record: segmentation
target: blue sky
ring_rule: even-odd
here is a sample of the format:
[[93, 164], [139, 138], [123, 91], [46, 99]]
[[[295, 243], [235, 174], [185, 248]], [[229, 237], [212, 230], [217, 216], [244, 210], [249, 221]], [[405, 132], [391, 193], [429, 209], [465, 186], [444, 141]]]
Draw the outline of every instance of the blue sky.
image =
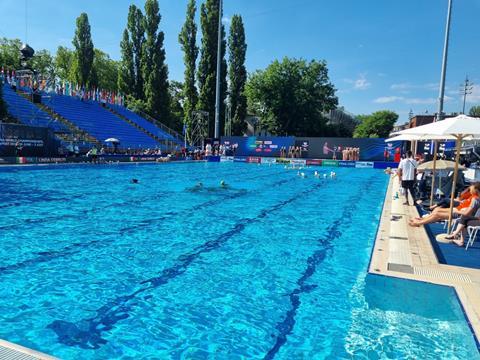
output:
[[[330, 76], [337, 89], [340, 102], [347, 110], [357, 114], [369, 113], [380, 109], [389, 109], [399, 112], [401, 122], [406, 120], [410, 109], [415, 113], [436, 112], [447, 4], [446, 0], [224, 0], [226, 26], [234, 13], [241, 14], [244, 19], [248, 43], [247, 68], [252, 71], [266, 67], [272, 60], [286, 56], [327, 60]], [[95, 46], [107, 52], [115, 59], [119, 59], [119, 42], [125, 25], [129, 4], [134, 3], [143, 8], [144, 1], [114, 0], [85, 0], [81, 1], [63, 0], [26, 0], [28, 6], [27, 17], [28, 21], [27, 38], [30, 45], [36, 49], [45, 48], [53, 52], [58, 45], [70, 46], [74, 31], [75, 18], [82, 12], [88, 12]], [[476, 84], [467, 106], [480, 103], [480, 33], [476, 24], [480, 11], [480, 0], [454, 0], [445, 111], [461, 111], [459, 88], [466, 75]], [[177, 39], [184, 17], [187, 0], [159, 0], [160, 4], [170, 78], [182, 81], [183, 73], [182, 55]], [[0, 0], [3, 15], [0, 24], [0, 36], [25, 39], [25, 0]]]

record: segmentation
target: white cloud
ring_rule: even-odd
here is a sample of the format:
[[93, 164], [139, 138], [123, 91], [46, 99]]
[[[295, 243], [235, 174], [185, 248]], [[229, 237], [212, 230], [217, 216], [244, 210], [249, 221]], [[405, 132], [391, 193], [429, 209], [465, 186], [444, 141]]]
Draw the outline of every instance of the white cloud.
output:
[[368, 80], [367, 81], [366, 74], [360, 74], [358, 80], [357, 78], [354, 82], [354, 89], [363, 91], [364, 90], [368, 90], [366, 89], [370, 88], [371, 84]]
[[[416, 98], [397, 96], [383, 96], [385, 97], [380, 97], [373, 100], [374, 103], [383, 104], [391, 103], [396, 102], [401, 102], [405, 104], [412, 105], [433, 105], [437, 103], [439, 99], [430, 97], [428, 98]], [[450, 102], [456, 99], [448, 96], [445, 96], [445, 102]]]
[[401, 101], [405, 99], [403, 97], [395, 96], [387, 96], [383, 97], [379, 97], [372, 102], [380, 104], [384, 104]]
[[478, 85], [473, 85], [471, 94], [467, 95], [466, 102], [470, 104], [476, 104], [480, 103], [480, 86]]
[[395, 83], [390, 86], [390, 89], [396, 91], [404, 92], [416, 89], [437, 90], [438, 90], [438, 83], [413, 84], [411, 83]]
[[438, 101], [437, 100], [436, 98], [409, 98], [405, 99], [405, 101], [406, 104], [420, 104], [429, 105], [434, 104]]
[[226, 25], [230, 25], [231, 23], [231, 18], [227, 16], [223, 16], [222, 21], [223, 24]]

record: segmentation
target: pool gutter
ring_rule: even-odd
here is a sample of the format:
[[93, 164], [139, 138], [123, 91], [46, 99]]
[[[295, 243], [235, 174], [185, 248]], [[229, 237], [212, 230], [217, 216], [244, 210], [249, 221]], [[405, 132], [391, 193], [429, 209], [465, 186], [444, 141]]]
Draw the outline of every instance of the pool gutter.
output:
[[5, 360], [55, 360], [58, 358], [53, 357], [37, 351], [3, 340], [0, 340], [0, 359]]
[[406, 206], [402, 205], [404, 197], [394, 198], [400, 187], [398, 178], [391, 178], [389, 183], [378, 230], [370, 261], [368, 272], [371, 274], [387, 276], [425, 282], [454, 288], [469, 326], [472, 331], [477, 347], [480, 351], [480, 295], [480, 270], [448, 265], [440, 263], [436, 255], [427, 233], [423, 227], [419, 228], [410, 227], [407, 222], [409, 218], [418, 216], [415, 206]]

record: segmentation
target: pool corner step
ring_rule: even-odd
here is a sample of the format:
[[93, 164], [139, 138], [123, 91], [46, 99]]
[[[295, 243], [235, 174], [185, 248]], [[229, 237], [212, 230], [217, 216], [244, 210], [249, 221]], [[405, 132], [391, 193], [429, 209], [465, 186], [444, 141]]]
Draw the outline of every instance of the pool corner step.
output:
[[57, 360], [57, 358], [53, 357], [25, 347], [11, 343], [7, 341], [0, 339], [0, 360]]

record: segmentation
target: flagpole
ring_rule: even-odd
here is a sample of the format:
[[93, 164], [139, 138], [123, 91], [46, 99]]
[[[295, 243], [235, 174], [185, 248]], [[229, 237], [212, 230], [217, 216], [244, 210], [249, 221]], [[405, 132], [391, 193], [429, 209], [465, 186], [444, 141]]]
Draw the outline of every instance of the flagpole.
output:
[[219, 11], [218, 26], [217, 61], [216, 84], [216, 92], [215, 115], [215, 121], [214, 138], [220, 138], [220, 91], [221, 71], [222, 55], [221, 57], [222, 49], [222, 20], [223, 4], [223, 0], [219, 0]]
[[[444, 100], [445, 86], [447, 63], [448, 59], [449, 37], [451, 20], [452, 4], [452, 0], [448, 0], [448, 6], [447, 19], [445, 33], [444, 46], [442, 64], [441, 77], [439, 93], [439, 97], [438, 110], [436, 118], [434, 121], [441, 121], [443, 118], [443, 112]], [[438, 144], [438, 140], [434, 140], [434, 161], [432, 175], [432, 180], [430, 202], [430, 206], [434, 205], [433, 204], [433, 199], [435, 188], [436, 162], [437, 158]]]

